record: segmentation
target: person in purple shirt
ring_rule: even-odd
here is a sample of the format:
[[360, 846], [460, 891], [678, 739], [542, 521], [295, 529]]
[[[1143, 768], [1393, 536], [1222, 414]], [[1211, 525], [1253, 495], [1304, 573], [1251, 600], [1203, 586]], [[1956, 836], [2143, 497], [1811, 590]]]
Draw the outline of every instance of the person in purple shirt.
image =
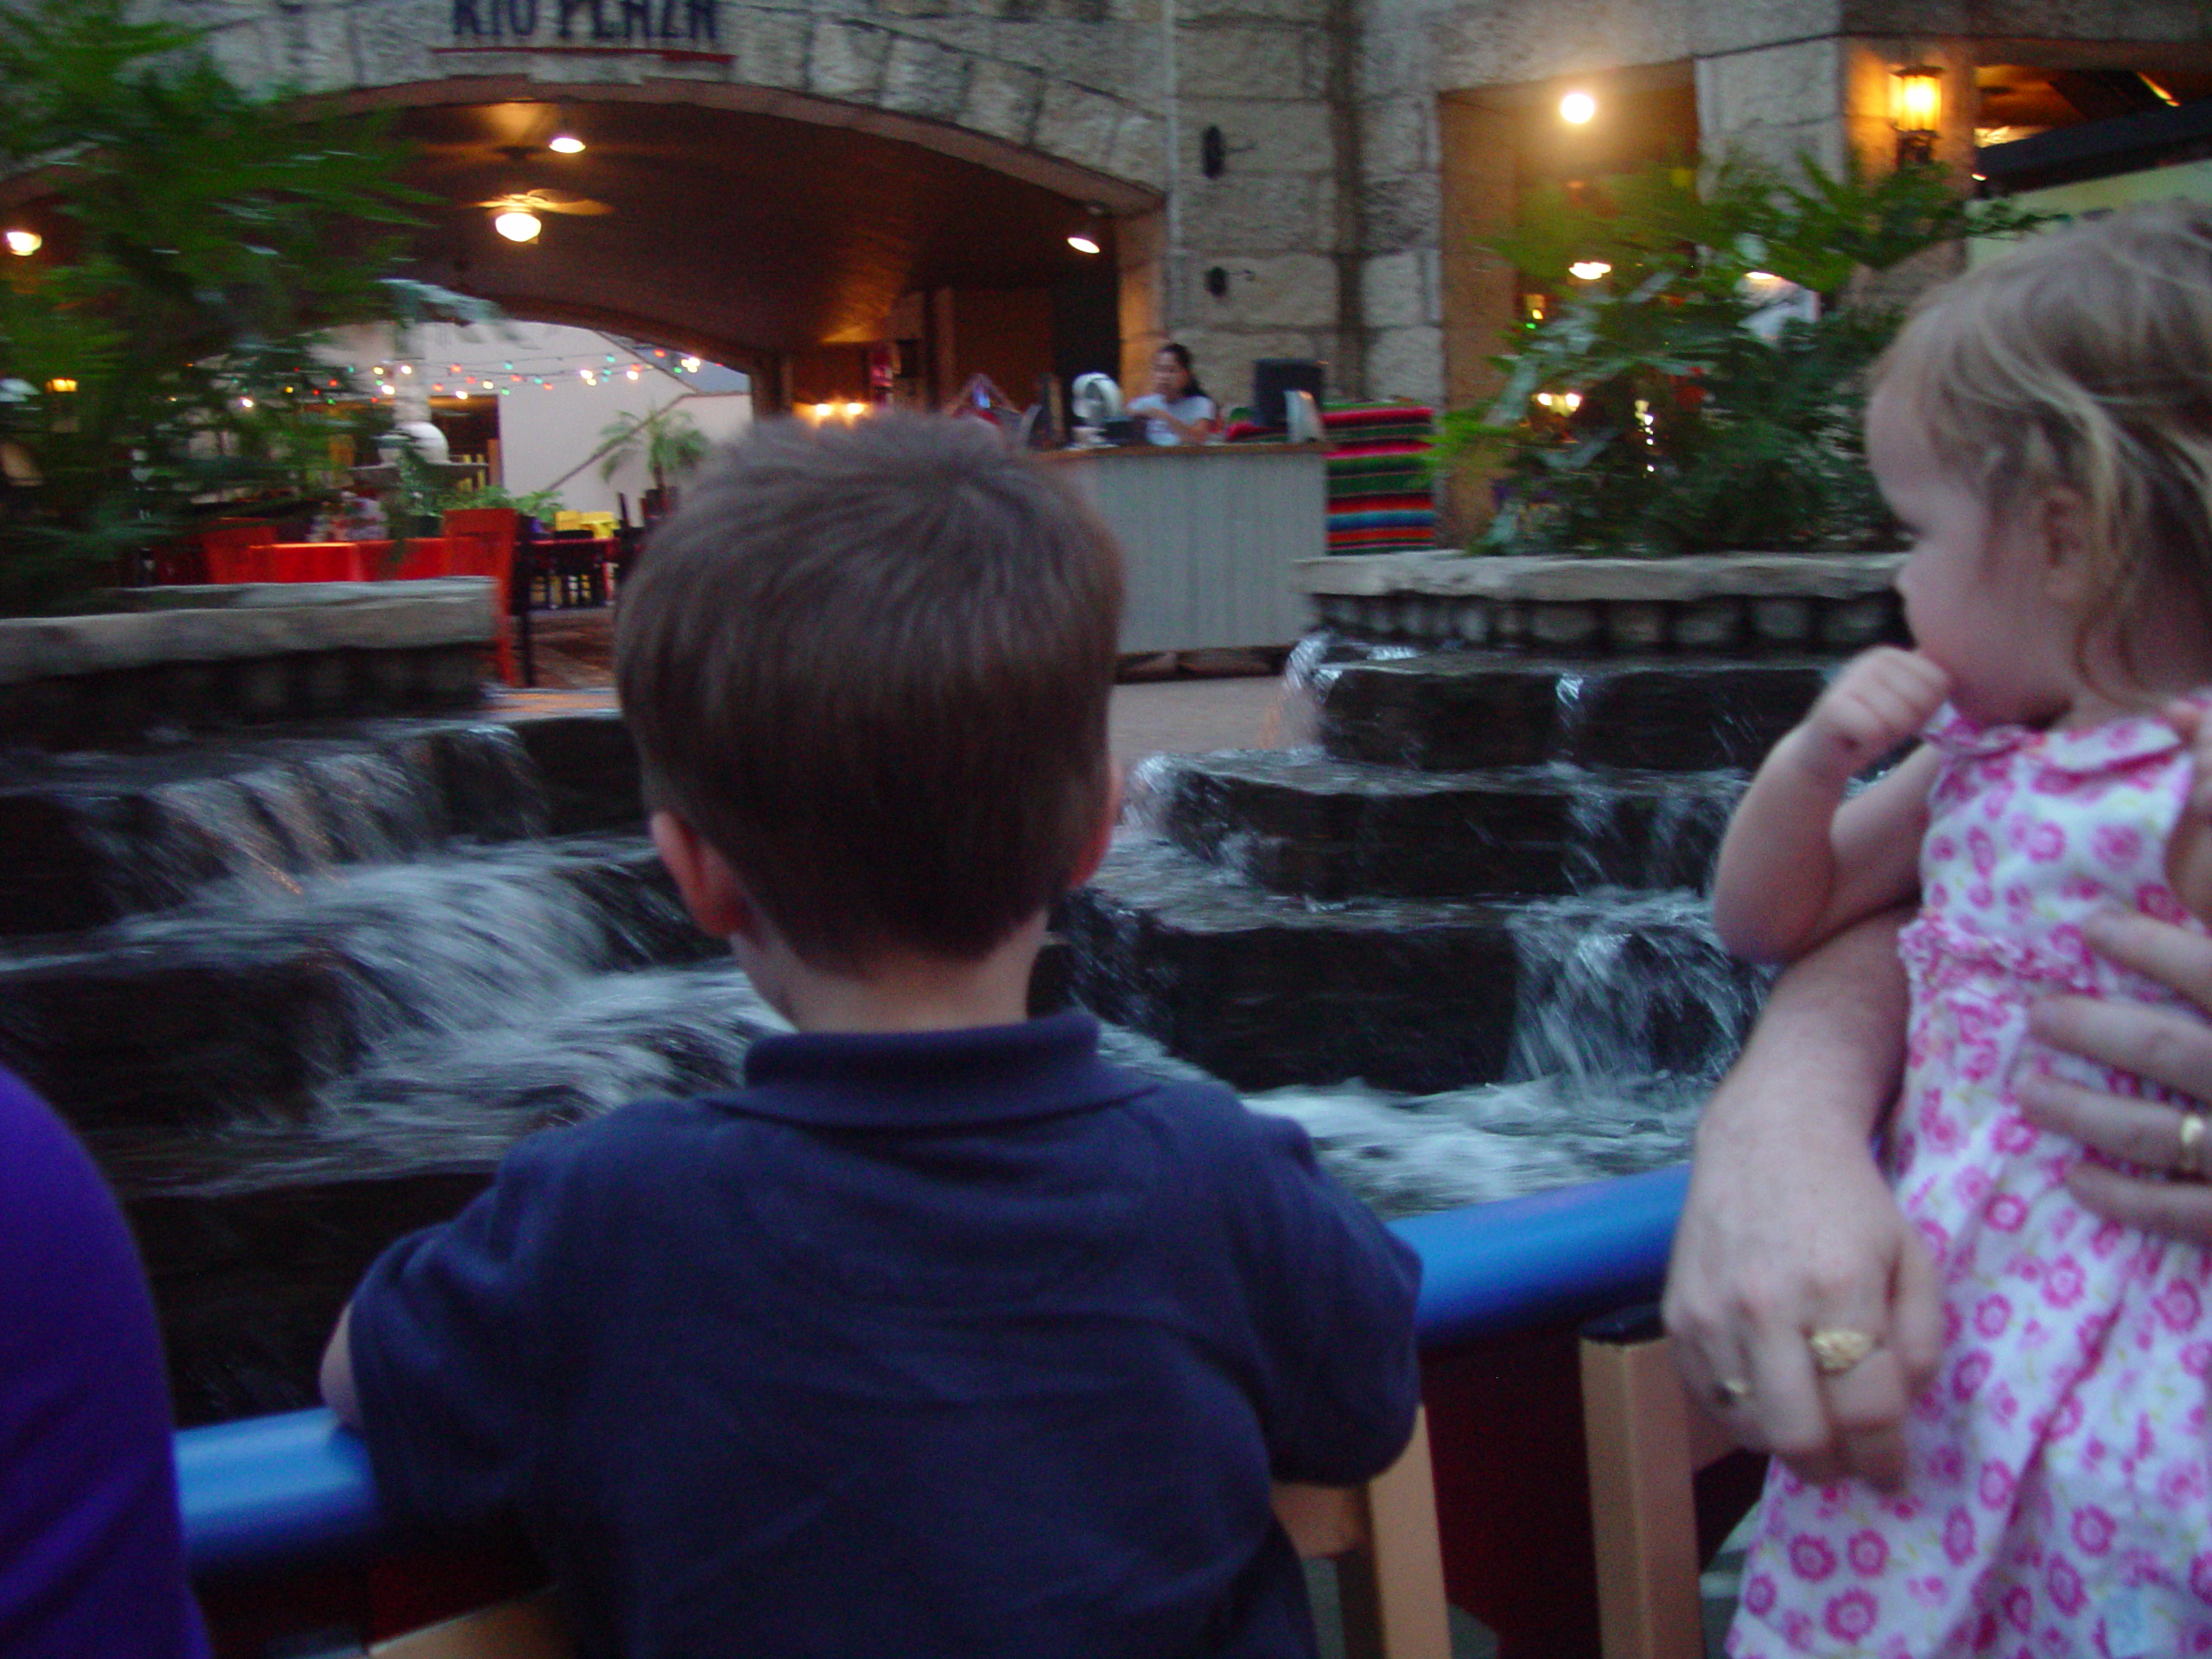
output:
[[16, 1078], [0, 1071], [0, 1654], [10, 1659], [204, 1659], [207, 1643], [187, 1583], [162, 1357], [149, 1292], [129, 1230], [88, 1154], [51, 1111]]

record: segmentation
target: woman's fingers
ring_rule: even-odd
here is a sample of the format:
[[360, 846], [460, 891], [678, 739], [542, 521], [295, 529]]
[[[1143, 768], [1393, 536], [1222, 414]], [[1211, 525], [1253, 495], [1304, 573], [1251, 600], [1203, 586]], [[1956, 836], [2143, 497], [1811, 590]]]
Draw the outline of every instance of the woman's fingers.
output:
[[[2036, 1039], [2051, 1046], [2093, 1059], [2198, 1099], [2212, 1097], [2212, 1030], [2198, 1014], [2133, 1003], [2068, 996], [2045, 1000], [2031, 1009], [2030, 1031]], [[2170, 983], [2180, 983], [2162, 975], [2152, 975]]]
[[2173, 1169], [2179, 1161], [2183, 1113], [2170, 1103], [2113, 1096], [2050, 1076], [2023, 1077], [2016, 1093], [2024, 1113], [2038, 1127], [2076, 1140], [2107, 1155], [2153, 1170]]
[[2212, 1186], [2201, 1180], [2151, 1180], [2129, 1177], [2107, 1167], [2085, 1162], [2077, 1165], [2067, 1176], [2067, 1185], [2077, 1199], [2094, 1212], [2156, 1235], [2212, 1245]]
[[2208, 1012], [2212, 1012], [2212, 938], [2138, 912], [2113, 910], [2097, 912], [2085, 921], [2083, 931], [2088, 943], [2101, 954], [2183, 994]]

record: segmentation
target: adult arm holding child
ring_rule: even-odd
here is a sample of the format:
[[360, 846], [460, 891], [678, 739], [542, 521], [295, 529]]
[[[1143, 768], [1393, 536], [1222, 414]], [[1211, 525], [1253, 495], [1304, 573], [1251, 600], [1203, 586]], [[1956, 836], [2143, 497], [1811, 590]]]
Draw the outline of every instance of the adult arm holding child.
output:
[[1925, 656], [1892, 647], [1877, 647], [1850, 662], [1798, 725], [1772, 749], [1737, 809], [1721, 851], [1714, 882], [1713, 921], [1722, 942], [1738, 956], [1756, 961], [1792, 961], [1849, 925], [1905, 900], [1915, 889], [1920, 841], [1927, 822], [1927, 795], [1940, 760], [1934, 751], [1923, 747], [1847, 803], [1843, 798], [1853, 777], [1919, 730], [1948, 696], [1948, 677]]

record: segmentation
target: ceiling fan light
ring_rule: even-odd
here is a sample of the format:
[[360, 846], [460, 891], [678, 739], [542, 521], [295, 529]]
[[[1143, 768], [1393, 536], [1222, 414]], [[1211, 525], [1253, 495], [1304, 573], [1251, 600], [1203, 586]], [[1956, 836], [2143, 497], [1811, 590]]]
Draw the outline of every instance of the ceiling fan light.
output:
[[517, 243], [528, 243], [537, 238], [542, 228], [542, 222], [535, 213], [518, 208], [512, 208], [499, 213], [493, 219], [493, 227], [501, 237]]
[[564, 131], [555, 136], [549, 141], [548, 148], [556, 153], [569, 155], [582, 153], [588, 146], [581, 138]]

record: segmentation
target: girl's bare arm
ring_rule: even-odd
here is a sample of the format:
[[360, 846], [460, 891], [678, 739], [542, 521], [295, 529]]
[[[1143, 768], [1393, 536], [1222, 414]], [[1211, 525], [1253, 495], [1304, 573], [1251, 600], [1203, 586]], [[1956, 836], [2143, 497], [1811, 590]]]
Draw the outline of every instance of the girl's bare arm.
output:
[[1716, 874], [1713, 899], [1715, 929], [1731, 950], [1752, 960], [1791, 961], [1845, 926], [1909, 899], [1916, 883], [1919, 843], [1926, 826], [1926, 796], [1939, 761], [1930, 751], [1919, 751], [1848, 804], [1842, 799], [1852, 777], [1923, 726], [1948, 694], [1948, 680], [1935, 664], [1916, 653], [1884, 646], [1854, 659], [1764, 763], [1731, 823]]

